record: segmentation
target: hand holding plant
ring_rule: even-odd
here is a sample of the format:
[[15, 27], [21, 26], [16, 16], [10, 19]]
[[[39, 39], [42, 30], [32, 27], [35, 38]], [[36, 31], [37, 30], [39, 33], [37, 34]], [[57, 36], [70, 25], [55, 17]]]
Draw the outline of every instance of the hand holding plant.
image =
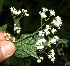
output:
[[[46, 8], [42, 8], [42, 12], [41, 10], [39, 13], [41, 17], [41, 26], [37, 31], [32, 34], [21, 34], [21, 30], [24, 30], [22, 29], [21, 28], [20, 21], [22, 17], [23, 19], [23, 16], [29, 16], [29, 13], [28, 15], [27, 10], [23, 9], [19, 10], [21, 9], [17, 10], [13, 7], [10, 8], [12, 16], [14, 20], [14, 33], [18, 35], [16, 37], [14, 36], [13, 40], [15, 43], [16, 47], [16, 51], [14, 55], [17, 57], [22, 58], [26, 57], [31, 56], [36, 58], [38, 63], [42, 62], [40, 61], [44, 59], [42, 55], [44, 52], [50, 60], [54, 63], [55, 59], [55, 48], [58, 48], [58, 43], [61, 39], [57, 36], [57, 32], [60, 28], [62, 24], [62, 22], [61, 17], [55, 15], [55, 11], [51, 9], [52, 10], [50, 10]], [[53, 20], [49, 22], [49, 23], [47, 22], [51, 19], [50, 18]], [[43, 23], [43, 19], [45, 22], [46, 23]], [[18, 37], [19, 35], [17, 34], [20, 34], [20, 37]], [[43, 27], [44, 25], [45, 27], [46, 28]], [[48, 50], [48, 52], [45, 51]]]

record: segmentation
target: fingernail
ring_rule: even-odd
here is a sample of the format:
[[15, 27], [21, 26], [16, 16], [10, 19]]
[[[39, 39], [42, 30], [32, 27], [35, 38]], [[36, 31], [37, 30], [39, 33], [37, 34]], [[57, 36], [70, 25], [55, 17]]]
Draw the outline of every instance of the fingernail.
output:
[[13, 55], [16, 49], [15, 45], [13, 43], [9, 41], [0, 41], [0, 62], [8, 58]]
[[9, 56], [12, 54], [13, 54], [14, 49], [13, 48], [12, 44], [4, 44], [1, 48], [2, 52], [4, 57]]

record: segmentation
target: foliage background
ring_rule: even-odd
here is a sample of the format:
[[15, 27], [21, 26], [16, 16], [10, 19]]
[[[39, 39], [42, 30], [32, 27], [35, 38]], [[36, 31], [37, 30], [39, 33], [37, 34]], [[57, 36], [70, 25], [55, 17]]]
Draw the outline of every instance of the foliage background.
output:
[[[7, 31], [12, 34], [14, 34], [13, 31], [13, 23], [14, 23], [13, 19], [11, 15], [10, 9], [8, 9], [12, 6], [16, 8], [17, 9], [21, 9], [23, 8], [28, 10], [28, 12], [30, 15], [31, 16], [22, 18], [21, 23], [21, 28], [23, 28], [22, 33], [26, 33], [24, 34], [28, 33], [30, 34], [37, 30], [40, 26], [40, 17], [38, 13], [41, 9], [43, 7], [45, 7], [49, 9], [54, 9], [56, 13], [56, 15], [58, 15], [62, 17], [63, 23], [63, 27], [62, 25], [60, 32], [59, 30], [58, 34], [61, 38], [69, 40], [68, 43], [68, 47], [64, 47], [63, 49], [65, 54], [66, 54], [66, 57], [60, 56], [57, 54], [56, 62], [54, 64], [51, 62], [50, 61], [47, 57], [47, 55], [46, 57], [43, 53], [44, 58], [44, 62], [43, 60], [40, 64], [37, 63], [35, 58], [31, 57], [22, 58], [18, 58], [13, 55], [13, 56], [0, 64], [2, 66], [21, 66], [19, 65], [24, 66], [32, 66], [36, 65], [34, 66], [38, 65], [43, 66], [49, 65], [48, 66], [54, 65], [52, 66], [60, 66], [58, 65], [62, 66], [67, 62], [70, 61], [70, 52], [69, 48], [70, 50], [70, 44], [69, 46], [70, 42], [70, 0], [0, 0], [0, 27], [5, 24], [9, 25], [8, 26]], [[67, 61], [66, 60], [67, 58]]]

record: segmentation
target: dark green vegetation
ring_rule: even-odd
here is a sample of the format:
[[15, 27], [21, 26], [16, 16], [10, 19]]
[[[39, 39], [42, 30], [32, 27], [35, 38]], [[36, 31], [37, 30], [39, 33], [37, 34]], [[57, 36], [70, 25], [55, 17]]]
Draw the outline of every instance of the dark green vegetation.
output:
[[37, 63], [35, 58], [32, 57], [18, 58], [13, 55], [13, 56], [0, 64], [2, 66], [38, 66], [36, 65], [41, 66], [63, 66], [66, 62], [70, 61], [70, 0], [0, 0], [0, 27], [5, 24], [9, 25], [8, 26], [7, 31], [12, 34], [13, 34], [13, 23], [14, 23], [13, 19], [11, 15], [10, 8], [11, 6], [16, 8], [17, 9], [21, 9], [23, 8], [28, 10], [28, 13], [31, 15], [28, 17], [21, 18], [23, 19], [20, 21], [21, 23], [22, 33], [28, 33], [30, 34], [37, 30], [40, 26], [40, 19], [39, 12], [43, 6], [44, 7], [45, 7], [49, 9], [54, 9], [56, 13], [56, 15], [58, 15], [62, 17], [63, 25], [61, 28], [62, 29], [58, 31], [58, 36], [59, 34], [60, 38], [69, 40], [68, 41], [68, 47], [64, 47], [63, 50], [63, 51], [65, 54], [65, 56], [59, 56], [56, 52], [56, 60], [54, 64], [48, 59], [46, 55], [43, 54], [44, 58], [44, 60], [39, 64]]

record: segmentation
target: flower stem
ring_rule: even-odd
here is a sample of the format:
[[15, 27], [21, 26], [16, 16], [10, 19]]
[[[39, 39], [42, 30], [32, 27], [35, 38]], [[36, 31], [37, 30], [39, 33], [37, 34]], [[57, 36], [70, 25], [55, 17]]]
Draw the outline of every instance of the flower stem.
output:
[[42, 16], [41, 18], [41, 31], [42, 29]]

